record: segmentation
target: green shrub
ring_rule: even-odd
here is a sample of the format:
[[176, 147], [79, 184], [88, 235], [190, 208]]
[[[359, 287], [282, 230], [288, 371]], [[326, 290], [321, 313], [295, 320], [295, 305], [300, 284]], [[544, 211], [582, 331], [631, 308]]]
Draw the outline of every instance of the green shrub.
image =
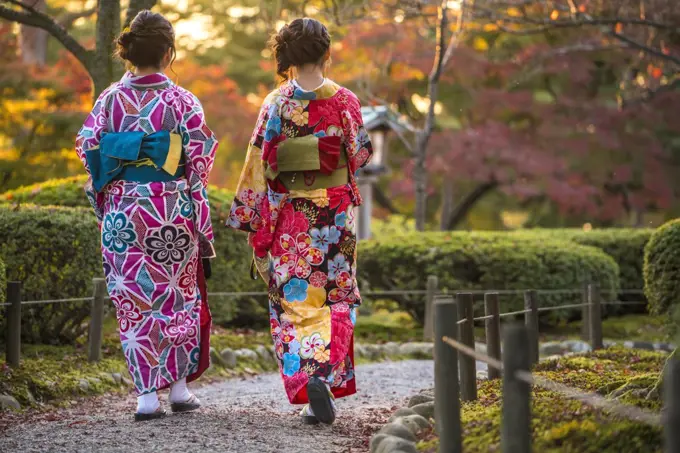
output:
[[584, 245], [594, 246], [602, 250], [613, 258], [619, 266], [620, 272], [620, 288], [625, 289], [633, 289], [638, 290], [644, 288], [643, 266], [644, 249], [654, 230], [650, 229], [615, 228], [594, 230], [588, 232], [578, 229], [540, 229], [522, 230], [512, 233], [520, 236], [533, 237], [547, 236], [553, 238], [572, 241]]
[[[422, 233], [360, 243], [358, 270], [362, 284], [368, 284], [371, 290], [424, 290], [428, 275], [438, 275], [440, 289], [452, 292], [470, 290], [568, 289], [578, 291], [584, 281], [599, 281], [603, 290], [618, 291], [618, 266], [612, 258], [596, 248], [559, 240], [536, 239], [499, 233]], [[424, 314], [423, 296], [417, 297], [393, 297], [396, 301], [416, 319], [422, 322]], [[580, 294], [539, 294], [539, 306], [553, 306], [580, 302]], [[520, 310], [523, 306], [522, 294], [514, 295], [501, 295], [502, 312]], [[542, 320], [552, 323], [578, 315], [579, 310], [557, 310], [545, 313]]]
[[[237, 232], [225, 226], [233, 198], [233, 194], [226, 190], [210, 187], [209, 192], [217, 258], [211, 261], [212, 276], [208, 283], [208, 290], [213, 293], [226, 292], [262, 292], [266, 293], [267, 289], [262, 280], [253, 281], [250, 277], [250, 267], [252, 256], [252, 250], [248, 244], [245, 233]], [[213, 296], [210, 300], [210, 305], [215, 323], [224, 326], [239, 326], [258, 327], [268, 325], [269, 319], [268, 296], [240, 297]]]
[[[0, 256], [6, 256], [6, 264], [10, 271], [10, 276], [23, 282], [26, 289], [24, 296], [33, 299], [84, 297], [91, 295], [91, 280], [102, 273], [99, 233], [97, 229], [96, 222], [82, 188], [86, 177], [74, 177], [28, 186], [0, 195], [0, 207], [5, 202], [0, 219], [0, 247], [7, 243], [13, 252], [0, 251]], [[208, 282], [208, 290], [213, 293], [267, 291], [262, 282], [251, 280], [249, 275], [251, 254], [245, 235], [224, 227], [233, 196], [230, 192], [210, 186], [209, 193], [218, 259], [212, 261], [213, 276]], [[266, 325], [268, 321], [268, 305], [266, 297], [240, 297], [213, 296], [210, 301], [214, 322], [219, 325]], [[34, 224], [39, 224], [39, 236], [62, 238], [61, 229], [69, 231], [68, 240], [54, 242], [48, 249], [40, 249], [33, 232]], [[74, 308], [75, 312], [71, 313], [71, 304], [51, 306], [52, 315], [70, 313], [74, 322], [82, 322], [89, 310]], [[67, 329], [58, 336], [52, 336], [47, 332], [26, 336], [24, 341], [39, 341], [43, 338], [69, 341], [77, 332]], [[21, 257], [44, 253], [54, 258], [50, 260], [51, 272], [39, 271], [45, 265]], [[59, 252], [62, 248], [77, 249], [78, 259], [74, 261]], [[74, 208], [41, 208], [26, 204], [50, 205], [63, 202]], [[77, 278], [71, 279], [71, 267], [76, 267]], [[39, 308], [35, 308], [34, 325], [36, 317], [42, 316]], [[27, 225], [18, 228], [25, 218], [31, 219]], [[50, 221], [53, 212], [59, 213], [54, 223]], [[63, 263], [65, 274], [60, 272]], [[65, 284], [61, 283], [66, 279], [70, 281]], [[78, 225], [74, 229], [68, 225]], [[26, 249], [26, 254], [19, 252]], [[18, 236], [13, 234], [16, 229]]]
[[665, 224], [656, 230], [645, 247], [644, 268], [645, 294], [649, 302], [651, 312], [655, 314], [664, 314], [669, 315], [669, 323], [672, 318], [673, 312], [680, 309], [680, 219], [676, 219]]
[[12, 190], [0, 195], [0, 203], [14, 203], [23, 204], [27, 203], [44, 206], [86, 207], [90, 206], [84, 192], [83, 187], [87, 179], [87, 175], [78, 176], [60, 179], [52, 179], [44, 182], [22, 187]]
[[[99, 251], [99, 237], [95, 218], [87, 210], [80, 208], [40, 207], [26, 205], [19, 208], [0, 206], [0, 256], [7, 266], [7, 279], [22, 282], [22, 300], [41, 300], [84, 297], [90, 296], [92, 292], [92, 279], [102, 275], [101, 255]], [[33, 342], [54, 343], [71, 341], [85, 331], [83, 323], [89, 313], [89, 303], [70, 303], [30, 305], [24, 307], [22, 319], [22, 335], [25, 341]]]

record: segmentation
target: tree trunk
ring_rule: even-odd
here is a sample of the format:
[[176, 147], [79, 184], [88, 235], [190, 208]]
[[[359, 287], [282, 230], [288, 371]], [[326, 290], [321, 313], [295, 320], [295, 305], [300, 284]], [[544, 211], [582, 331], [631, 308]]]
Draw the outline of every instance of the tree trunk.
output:
[[445, 179], [442, 185], [442, 203], [440, 225], [440, 230], [444, 231], [447, 230], [447, 226], [446, 222], [450, 216], [454, 206], [453, 200], [454, 182], [450, 179]]
[[645, 209], [637, 207], [639, 208], [635, 208], [634, 213], [633, 227], [636, 228], [642, 228], [644, 225], [644, 210]]
[[96, 51], [89, 70], [94, 86], [94, 93], [95, 99], [114, 81], [114, 64], [113, 59], [114, 45], [114, 41], [120, 29], [120, 0], [99, 0], [99, 4], [96, 25]]
[[452, 230], [464, 219], [477, 202], [481, 200], [485, 195], [497, 187], [498, 183], [495, 181], [488, 181], [490, 182], [481, 183], [465, 196], [451, 212], [445, 222], [441, 222], [445, 225], [445, 230]]
[[[48, 31], [42, 29], [21, 24], [20, 28], [19, 39], [21, 56], [23, 63], [31, 65], [44, 66], [46, 63], [48, 36]], [[46, 4], [45, 0], [38, 0], [33, 6], [36, 10], [44, 13], [46, 10]]]
[[416, 152], [415, 163], [413, 171], [413, 177], [415, 185], [415, 216], [416, 230], [421, 232], [425, 230], [427, 209], [427, 171], [425, 167], [427, 140], [426, 134], [430, 135], [424, 131], [420, 131], [417, 136], [416, 141]]
[[131, 0], [127, 9], [124, 23], [123, 28], [128, 27], [137, 14], [141, 11], [146, 9], [150, 10], [157, 2], [157, 0]]

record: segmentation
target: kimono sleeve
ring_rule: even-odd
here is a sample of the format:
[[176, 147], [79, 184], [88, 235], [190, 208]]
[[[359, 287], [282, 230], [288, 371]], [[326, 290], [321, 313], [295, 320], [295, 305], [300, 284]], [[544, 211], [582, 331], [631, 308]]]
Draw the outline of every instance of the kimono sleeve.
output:
[[354, 174], [369, 163], [373, 154], [373, 148], [368, 133], [364, 127], [363, 120], [361, 113], [361, 105], [359, 100], [353, 93], [349, 92], [347, 96], [347, 104], [342, 116], [343, 122], [343, 133], [347, 150], [350, 169]]
[[201, 258], [215, 258], [214, 244], [214, 235], [212, 225], [207, 191], [209, 175], [214, 164], [215, 156], [219, 143], [211, 129], [207, 126], [203, 109], [198, 99], [191, 93], [184, 91], [182, 107], [182, 120], [179, 126], [179, 132], [182, 137], [183, 148], [185, 154], [186, 176], [190, 189], [190, 194], [194, 210], [194, 220], [199, 239]]
[[93, 187], [91, 175], [88, 166], [86, 158], [86, 151], [90, 150], [98, 146], [103, 134], [108, 131], [108, 119], [109, 113], [108, 103], [111, 98], [112, 87], [102, 93], [96, 101], [94, 106], [77, 135], [75, 146], [77, 155], [83, 164], [88, 174], [88, 179], [84, 187], [88, 199], [93, 208], [98, 221], [101, 225], [103, 218], [103, 194], [96, 192]]
[[235, 196], [227, 223], [229, 227], [249, 233], [255, 233], [261, 229], [265, 215], [268, 209], [267, 202], [268, 188], [263, 159], [263, 145], [265, 138], [265, 129], [269, 116], [269, 111], [272, 105], [272, 99], [270, 95], [265, 101], [260, 111], [247, 151], [244, 165], [238, 183]]

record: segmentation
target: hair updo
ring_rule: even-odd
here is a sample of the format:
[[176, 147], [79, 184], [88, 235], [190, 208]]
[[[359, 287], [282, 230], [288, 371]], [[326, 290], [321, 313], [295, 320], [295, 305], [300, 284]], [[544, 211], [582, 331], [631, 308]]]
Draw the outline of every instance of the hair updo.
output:
[[175, 58], [176, 54], [174, 29], [169, 21], [162, 15], [148, 10], [143, 10], [138, 13], [126, 30], [121, 33], [116, 42], [116, 55], [120, 58], [127, 61], [136, 68], [153, 68], [160, 67], [168, 50], [172, 49], [171, 64]]
[[320, 64], [330, 48], [331, 38], [326, 26], [314, 19], [308, 18], [303, 18], [295, 20], [281, 28], [270, 40], [270, 46], [274, 53], [277, 65], [277, 74], [285, 80], [289, 78], [290, 69], [308, 64]]

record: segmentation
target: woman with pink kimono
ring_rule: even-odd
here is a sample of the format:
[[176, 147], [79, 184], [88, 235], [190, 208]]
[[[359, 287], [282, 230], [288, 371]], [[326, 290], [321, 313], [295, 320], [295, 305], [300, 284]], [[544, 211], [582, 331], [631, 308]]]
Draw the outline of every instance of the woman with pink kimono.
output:
[[174, 84], [163, 72], [175, 57], [174, 28], [162, 15], [142, 10], [117, 40], [117, 53], [132, 69], [100, 95], [77, 137], [76, 150], [89, 175], [86, 191], [100, 224], [104, 272], [109, 294], [115, 307], [123, 351], [139, 398], [135, 420], [149, 420], [165, 416], [156, 391], [170, 387], [169, 401], [174, 412], [190, 411], [200, 407], [200, 401], [187, 389], [187, 383], [199, 377], [209, 366], [209, 339], [211, 323], [205, 284], [210, 258], [214, 257], [213, 235], [206, 189], [218, 142], [206, 124], [201, 104], [192, 93]]

